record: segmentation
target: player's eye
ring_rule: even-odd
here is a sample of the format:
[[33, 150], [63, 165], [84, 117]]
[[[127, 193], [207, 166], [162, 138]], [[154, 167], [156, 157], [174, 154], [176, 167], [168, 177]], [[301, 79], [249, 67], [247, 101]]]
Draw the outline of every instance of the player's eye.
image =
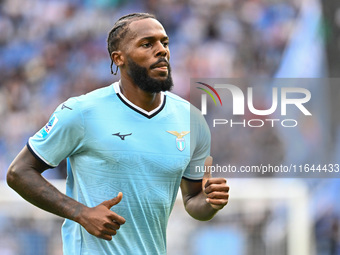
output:
[[150, 43], [145, 43], [141, 45], [142, 47], [147, 48], [152, 46], [152, 44]]
[[169, 43], [168, 41], [166, 42], [164, 42], [162, 43], [164, 47], [168, 47]]

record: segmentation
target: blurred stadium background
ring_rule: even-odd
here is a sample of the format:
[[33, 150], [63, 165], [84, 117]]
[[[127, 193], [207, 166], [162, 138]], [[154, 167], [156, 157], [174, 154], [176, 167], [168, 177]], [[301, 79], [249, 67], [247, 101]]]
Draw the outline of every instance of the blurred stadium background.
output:
[[[0, 233], [0, 255], [62, 255], [60, 233], [62, 219], [34, 208], [13, 193], [5, 184], [6, 172], [11, 161], [26, 143], [28, 138], [44, 125], [55, 108], [69, 97], [79, 95], [116, 81], [119, 77], [110, 75], [110, 62], [106, 47], [106, 37], [115, 20], [125, 14], [139, 11], [154, 13], [164, 25], [170, 38], [171, 61], [175, 86], [174, 92], [189, 100], [191, 78], [249, 77], [286, 78], [311, 78], [338, 77], [340, 72], [340, 3], [336, 0], [174, 0], [142, 0], [101, 0], [95, 1], [83, 0], [1, 0], [0, 5]], [[340, 179], [302, 179], [263, 179], [259, 178], [245, 179], [230, 178], [231, 196], [229, 205], [210, 222], [196, 222], [187, 216], [179, 199], [176, 203], [168, 227], [168, 255], [200, 255], [213, 254], [250, 255], [340, 255], [340, 209], [338, 199], [340, 192]], [[224, 160], [236, 164], [258, 164], [260, 159], [266, 159], [266, 151], [276, 152], [271, 159], [273, 164], [297, 160], [302, 163], [309, 163], [314, 158], [327, 163], [339, 163], [340, 145], [338, 102], [340, 91], [336, 79], [331, 84], [309, 88], [320, 98], [313, 107], [320, 110], [324, 119], [313, 119], [303, 124], [297, 133], [285, 134], [276, 129], [245, 133], [241, 135], [230, 134], [228, 144], [230, 152]], [[58, 168], [48, 171], [43, 175], [64, 190], [65, 165], [61, 164]], [[212, 153], [217, 160], [225, 154], [219, 154], [220, 148]], [[290, 146], [300, 146], [291, 154]]]

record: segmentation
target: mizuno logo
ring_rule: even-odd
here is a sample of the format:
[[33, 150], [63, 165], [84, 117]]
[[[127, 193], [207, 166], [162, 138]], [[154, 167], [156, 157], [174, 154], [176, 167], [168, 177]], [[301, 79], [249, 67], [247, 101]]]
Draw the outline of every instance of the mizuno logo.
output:
[[73, 109], [69, 107], [64, 104], [63, 104], [61, 108], [62, 111], [65, 107], [66, 108], [70, 110], [74, 110]]
[[121, 140], [125, 140], [125, 137], [128, 136], [132, 135], [132, 133], [123, 135], [120, 135], [120, 132], [116, 133], [111, 135], [113, 135], [118, 136]]

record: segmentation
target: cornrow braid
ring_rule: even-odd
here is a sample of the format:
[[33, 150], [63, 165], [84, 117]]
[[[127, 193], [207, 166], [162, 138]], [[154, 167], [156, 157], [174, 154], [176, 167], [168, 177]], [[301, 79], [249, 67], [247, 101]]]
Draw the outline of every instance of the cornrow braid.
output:
[[111, 73], [115, 75], [116, 75], [118, 70], [118, 66], [117, 66], [115, 74], [112, 69], [113, 64], [114, 64], [111, 56], [112, 52], [118, 50], [120, 45], [120, 43], [125, 37], [128, 31], [128, 25], [132, 22], [138, 20], [149, 18], [157, 19], [154, 15], [147, 13], [134, 13], [126, 15], [118, 19], [109, 33], [107, 40], [108, 46], [108, 51], [110, 56], [111, 62]]

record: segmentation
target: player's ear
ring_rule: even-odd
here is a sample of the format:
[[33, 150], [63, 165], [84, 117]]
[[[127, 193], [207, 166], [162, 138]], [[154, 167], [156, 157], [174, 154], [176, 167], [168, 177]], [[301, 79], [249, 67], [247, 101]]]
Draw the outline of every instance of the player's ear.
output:
[[111, 54], [111, 58], [117, 67], [120, 67], [124, 65], [125, 61], [124, 57], [121, 51], [113, 51]]

